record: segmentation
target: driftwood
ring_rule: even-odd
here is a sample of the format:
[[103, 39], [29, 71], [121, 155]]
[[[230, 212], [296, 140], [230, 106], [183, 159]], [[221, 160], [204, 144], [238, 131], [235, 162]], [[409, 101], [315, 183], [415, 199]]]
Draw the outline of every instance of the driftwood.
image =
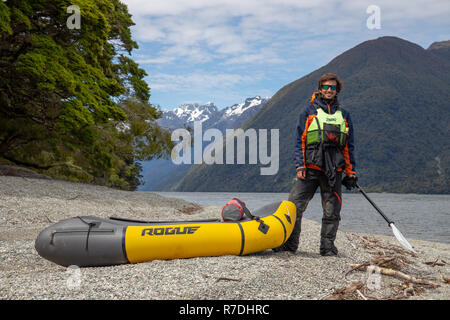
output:
[[[350, 264], [352, 269], [345, 274], [345, 278], [350, 272], [357, 271], [365, 271], [393, 277], [403, 281], [401, 286], [396, 291], [394, 287], [394, 295], [386, 296], [382, 297], [382, 299], [406, 299], [410, 296], [420, 295], [426, 288], [435, 288], [440, 287], [440, 285], [426, 279], [416, 277], [395, 269], [379, 266], [382, 265], [395, 265], [400, 260], [399, 257], [374, 257], [371, 261], [360, 264]], [[378, 298], [370, 297], [365, 293], [366, 289], [373, 290], [369, 285], [371, 283], [365, 282], [357, 281], [352, 283], [348, 286], [337, 289], [330, 295], [321, 299], [330, 300], [353, 300], [360, 299], [367, 300], [380, 299]], [[449, 279], [442, 277], [444, 282], [448, 281]]]
[[[427, 286], [432, 288], [436, 288], [441, 286], [437, 284], [427, 280], [408, 275], [400, 271], [392, 269], [382, 267], [378, 267], [379, 269], [380, 274], [391, 276], [417, 284], [424, 286]], [[366, 270], [368, 266], [363, 266], [355, 264], [354, 264], [349, 265], [353, 268], [356, 268]]]
[[406, 283], [401, 287], [405, 290], [403, 292], [405, 297], [409, 296], [407, 295], [409, 294], [414, 296], [415, 294], [414, 288], [412, 284], [410, 283]]
[[347, 272], [344, 276], [345, 280], [346, 279], [348, 274], [356, 270], [358, 270], [362, 268], [365, 268], [371, 264], [368, 262], [364, 262], [366, 263], [356, 265], [355, 263], [352, 268], [352, 269]]
[[[240, 278], [236, 278], [222, 277], [218, 277], [220, 278], [216, 278], [216, 282], [223, 281], [234, 281], [239, 282], [243, 280]], [[206, 279], [210, 277], [210, 276], [206, 274], [202, 274], [202, 277]]]
[[361, 298], [363, 298], [363, 300], [367, 300], [369, 299], [365, 297], [361, 292], [361, 290], [360, 292], [357, 288], [356, 291]]
[[439, 263], [439, 259], [434, 260], [436, 261], [427, 261], [423, 263], [434, 267], [435, 266], [445, 266], [446, 264], [446, 262], [445, 261], [441, 259]]
[[364, 248], [374, 251], [373, 253], [378, 254], [386, 255], [386, 250], [391, 253], [395, 253], [407, 256], [418, 257], [415, 253], [405, 249], [400, 246], [388, 243], [382, 241], [371, 237], [366, 236], [362, 236], [354, 233], [350, 233], [354, 236], [357, 237], [360, 242]]
[[[353, 282], [350, 286], [337, 289], [331, 295], [324, 298], [324, 300], [342, 300], [353, 299], [357, 299], [356, 295], [357, 295], [361, 296], [362, 294], [360, 290], [361, 289], [366, 285], [363, 282], [359, 281], [355, 282]], [[365, 298], [364, 296], [365, 300], [367, 300], [366, 296]], [[359, 295], [358, 293], [359, 290]]]
[[[411, 296], [416, 296], [422, 293], [427, 289], [434, 289], [442, 286], [437, 282], [450, 283], [450, 278], [441, 275], [442, 280], [438, 280], [430, 278], [423, 278], [423, 270], [419, 267], [416, 254], [396, 245], [391, 244], [372, 237], [349, 233], [347, 237], [353, 236], [351, 242], [356, 238], [361, 246], [373, 255], [370, 260], [359, 264], [350, 264], [351, 269], [346, 273], [344, 278], [347, 279], [348, 274], [355, 271], [367, 271], [368, 275], [367, 281], [364, 283], [360, 281], [354, 282], [345, 287], [337, 289], [330, 295], [322, 299], [332, 300], [341, 299], [361, 299], [365, 300], [378, 299], [407, 299]], [[400, 287], [394, 282], [389, 285], [391, 291], [374, 291], [372, 274], [377, 274], [392, 277], [402, 281]], [[446, 265], [446, 261], [439, 259], [432, 261], [425, 261], [423, 263], [432, 267]], [[371, 293], [377, 295], [377, 297], [371, 297], [366, 293]], [[410, 257], [415, 258], [413, 261]], [[410, 274], [414, 271], [414, 275]]]
[[221, 278], [217, 278], [216, 282], [223, 281], [234, 281], [239, 282], [243, 280], [239, 278], [233, 278], [223, 277], [219, 277]]
[[344, 277], [346, 278], [348, 274], [352, 272], [357, 270], [361, 271], [366, 270], [367, 267], [371, 265], [375, 265], [379, 267], [391, 268], [392, 269], [401, 269], [401, 267], [407, 264], [411, 263], [410, 261], [405, 258], [401, 256], [395, 255], [397, 256], [374, 256], [371, 260], [370, 262], [366, 262], [361, 264], [353, 264], [351, 265], [352, 269], [347, 272]]

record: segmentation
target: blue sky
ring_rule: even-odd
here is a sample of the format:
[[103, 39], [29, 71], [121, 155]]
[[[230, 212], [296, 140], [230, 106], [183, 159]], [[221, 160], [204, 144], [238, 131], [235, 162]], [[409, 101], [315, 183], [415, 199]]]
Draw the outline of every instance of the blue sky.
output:
[[[364, 41], [384, 36], [396, 36], [418, 44], [425, 48], [435, 41], [450, 40], [450, 0], [415, 0], [407, 1], [377, 0], [345, 1], [323, 0], [308, 1], [300, 0], [121, 0], [126, 3], [136, 25], [132, 27], [132, 36], [139, 45], [139, 49], [133, 51], [133, 59], [149, 73], [146, 80], [151, 88], [150, 103], [160, 105], [162, 109], [172, 109], [183, 103], [193, 102], [204, 103], [212, 101], [221, 109], [257, 95], [270, 97], [285, 85], [323, 66], [336, 56]], [[370, 5], [379, 7], [380, 29], [368, 29], [367, 20], [371, 21], [375, 11], [366, 12]]]

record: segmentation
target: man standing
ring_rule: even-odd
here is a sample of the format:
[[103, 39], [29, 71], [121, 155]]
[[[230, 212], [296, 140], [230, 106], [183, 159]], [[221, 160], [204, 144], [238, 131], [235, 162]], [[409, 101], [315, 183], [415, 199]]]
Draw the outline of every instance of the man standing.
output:
[[[349, 190], [356, 186], [357, 179], [355, 170], [353, 127], [349, 112], [340, 107], [337, 97], [342, 88], [342, 83], [335, 74], [327, 73], [322, 76], [318, 83], [318, 92], [314, 92], [311, 101], [301, 110], [297, 124], [294, 157], [297, 174], [296, 180], [289, 196], [289, 200], [295, 204], [297, 209], [297, 220], [293, 231], [289, 239], [281, 246], [273, 250], [278, 251], [289, 251], [294, 252], [298, 249], [302, 215], [318, 187], [320, 188], [323, 212], [320, 247], [320, 254], [324, 256], [337, 256], [338, 250], [334, 244], [340, 219], [340, 212], [342, 204], [342, 198], [341, 185], [344, 184]], [[343, 170], [346, 177], [341, 181]]]

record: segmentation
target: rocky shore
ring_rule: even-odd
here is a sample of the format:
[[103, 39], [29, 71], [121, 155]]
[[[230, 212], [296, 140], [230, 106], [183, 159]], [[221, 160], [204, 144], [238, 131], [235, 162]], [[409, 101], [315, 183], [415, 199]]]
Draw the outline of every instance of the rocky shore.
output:
[[340, 249], [338, 257], [320, 257], [319, 252], [320, 225], [310, 220], [303, 219], [300, 249], [295, 253], [276, 253], [270, 250], [246, 256], [227, 256], [170, 260], [106, 267], [77, 269], [61, 267], [40, 257], [34, 249], [34, 241], [41, 230], [58, 221], [75, 216], [93, 215], [107, 218], [111, 216], [145, 220], [187, 220], [219, 217], [220, 208], [212, 206], [201, 206], [178, 199], [162, 197], [153, 193], [125, 192], [104, 187], [47, 179], [37, 179], [33, 177], [0, 175], [0, 299], [209, 299], [368, 299], [450, 299], [450, 245], [409, 239], [418, 255], [410, 254], [401, 248], [394, 237], [367, 235], [338, 231], [336, 246]]

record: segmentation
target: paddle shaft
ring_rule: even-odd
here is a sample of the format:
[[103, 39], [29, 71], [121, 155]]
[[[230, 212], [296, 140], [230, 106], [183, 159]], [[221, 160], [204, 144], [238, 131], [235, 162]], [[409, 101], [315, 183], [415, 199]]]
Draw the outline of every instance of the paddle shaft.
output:
[[386, 221], [390, 227], [391, 222], [392, 223], [393, 223], [382, 211], [369, 197], [363, 189], [357, 184], [356, 185], [356, 186], [358, 189], [363, 195], [372, 205], [381, 215]]

